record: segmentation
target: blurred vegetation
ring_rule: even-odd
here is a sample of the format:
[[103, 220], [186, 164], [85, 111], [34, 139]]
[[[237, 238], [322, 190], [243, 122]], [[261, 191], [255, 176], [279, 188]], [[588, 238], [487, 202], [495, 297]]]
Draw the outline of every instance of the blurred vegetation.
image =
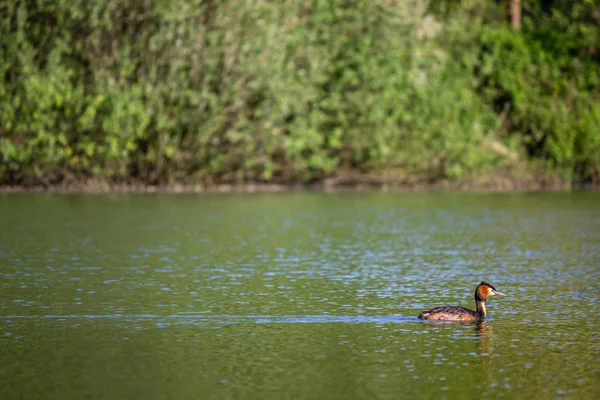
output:
[[600, 175], [600, 0], [523, 0], [523, 29], [514, 32], [508, 21], [506, 1], [460, 0], [167, 0], [26, 0], [0, 2], [0, 183], [30, 185], [84, 182], [90, 179], [109, 182], [175, 183], [310, 182], [345, 173], [377, 173], [402, 182], [428, 182], [477, 179], [498, 172], [515, 175], [542, 171], [571, 183], [598, 183]]

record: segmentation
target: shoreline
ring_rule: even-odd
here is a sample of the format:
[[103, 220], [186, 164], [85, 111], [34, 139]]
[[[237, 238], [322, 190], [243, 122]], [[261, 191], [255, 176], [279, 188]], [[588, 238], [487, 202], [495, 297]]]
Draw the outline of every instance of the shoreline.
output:
[[251, 182], [236, 184], [227, 183], [210, 185], [202, 184], [185, 184], [153, 185], [138, 183], [121, 183], [91, 182], [72, 184], [42, 185], [26, 186], [22, 185], [0, 185], [0, 194], [46, 193], [51, 194], [109, 194], [113, 193], [150, 194], [164, 194], [255, 193], [289, 193], [312, 192], [334, 193], [353, 192], [388, 192], [397, 193], [420, 192], [499, 192], [504, 193], [591, 190], [600, 189], [600, 184], [575, 185], [557, 181], [506, 179], [496, 179], [484, 182], [454, 182], [444, 181], [429, 183], [385, 182], [377, 180], [333, 178], [317, 182], [305, 184], [293, 183], [288, 184], [276, 183]]

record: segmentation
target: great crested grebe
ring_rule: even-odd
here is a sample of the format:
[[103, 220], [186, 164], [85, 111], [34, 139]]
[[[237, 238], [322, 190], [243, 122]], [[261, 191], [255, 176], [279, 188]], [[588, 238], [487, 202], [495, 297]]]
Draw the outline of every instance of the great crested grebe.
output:
[[486, 319], [487, 313], [486, 314], [485, 302], [490, 295], [494, 295], [507, 296], [504, 294], [496, 291], [494, 287], [487, 283], [482, 281], [477, 287], [474, 295], [476, 306], [476, 311], [460, 306], [444, 306], [436, 307], [427, 311], [422, 312], [418, 317], [419, 319], [432, 320], [465, 321], [474, 321]]

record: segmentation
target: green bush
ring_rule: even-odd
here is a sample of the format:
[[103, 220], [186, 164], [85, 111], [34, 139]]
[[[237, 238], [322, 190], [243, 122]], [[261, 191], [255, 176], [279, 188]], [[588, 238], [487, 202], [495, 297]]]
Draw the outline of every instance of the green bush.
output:
[[123, 0], [33, 0], [0, 3], [0, 172], [0, 184], [51, 184], [75, 182], [91, 178], [111, 182], [174, 183], [208, 183], [253, 181], [306, 182], [348, 172], [390, 173], [396, 179], [409, 181], [470, 180], [515, 162], [507, 154], [493, 149], [492, 142], [521, 144], [515, 151], [545, 162], [549, 172], [560, 171], [567, 181], [597, 181], [600, 162], [598, 44], [598, 28], [585, 18], [597, 16], [598, 6], [593, 0], [573, 9], [561, 4], [551, 14], [540, 4], [531, 7], [522, 33], [509, 31], [504, 21], [481, 19], [480, 14], [502, 16], [499, 6], [476, 1], [469, 9], [449, 1], [436, 1], [431, 8], [424, 1], [354, 0], [293, 0], [244, 2], [239, 0], [187, 0], [130, 2]]
[[544, 161], [548, 172], [559, 172], [567, 182], [597, 182], [600, 177], [599, 149], [600, 127], [598, 117], [600, 102], [600, 47], [600, 5], [597, 1], [569, 2], [538, 2], [523, 2], [535, 5], [526, 10], [529, 16], [526, 20], [522, 32], [513, 32], [505, 23], [480, 25], [476, 29], [479, 64], [474, 70], [487, 103], [494, 105], [497, 112], [508, 111], [506, 117], [510, 125], [507, 134], [518, 138], [531, 157]]

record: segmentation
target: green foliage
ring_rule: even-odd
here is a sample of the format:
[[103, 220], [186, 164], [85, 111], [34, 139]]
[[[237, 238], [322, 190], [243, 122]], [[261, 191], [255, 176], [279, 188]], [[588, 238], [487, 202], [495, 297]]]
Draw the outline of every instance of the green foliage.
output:
[[322, 0], [240, 1], [188, 0], [128, 2], [124, 0], [39, 1], [0, 3], [0, 147], [0, 183], [49, 184], [92, 178], [110, 181], [173, 182], [312, 181], [346, 171], [393, 171], [398, 178], [419, 181], [474, 178], [515, 161], [489, 146], [490, 142], [520, 143], [532, 158], [544, 160], [550, 172], [561, 171], [567, 180], [598, 181], [600, 165], [598, 34], [598, 3], [588, 0], [572, 8], [562, 2], [531, 3], [521, 34], [507, 29], [500, 6], [485, 2], [435, 1], [430, 9], [424, 1], [354, 0]]
[[508, 110], [507, 116], [511, 126], [507, 134], [519, 136], [531, 156], [545, 160], [549, 171], [558, 171], [568, 181], [597, 182], [600, 177], [600, 166], [598, 162], [600, 133], [598, 121], [598, 112], [600, 105], [600, 72], [598, 55], [600, 51], [600, 8], [598, 2], [588, 1], [576, 3], [555, 1], [542, 7], [529, 9], [530, 17], [526, 22], [521, 33], [512, 31], [504, 24], [479, 26], [476, 37], [479, 45], [480, 68], [477, 72], [487, 102], [495, 105], [497, 111]]

